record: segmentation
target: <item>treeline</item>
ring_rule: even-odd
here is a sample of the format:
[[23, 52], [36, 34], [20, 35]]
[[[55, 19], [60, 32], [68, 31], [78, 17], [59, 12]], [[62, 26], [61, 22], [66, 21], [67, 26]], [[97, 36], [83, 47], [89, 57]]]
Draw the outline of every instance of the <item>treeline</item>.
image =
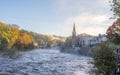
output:
[[61, 42], [66, 38], [64, 37], [53, 35], [48, 35], [40, 34], [35, 32], [31, 32], [29, 33], [33, 36], [34, 40], [35, 46], [42, 48], [48, 47], [59, 46]]
[[0, 51], [11, 50], [26, 50], [36, 48], [42, 48], [55, 46], [59, 45], [61, 41], [65, 39], [64, 37], [58, 36], [52, 35], [54, 36], [50, 35], [45, 35], [34, 32], [30, 32], [26, 30], [20, 29], [19, 30], [19, 26], [15, 24], [7, 24], [0, 22]]
[[0, 22], [0, 50], [2, 51], [3, 50], [18, 49], [26, 49], [33, 48], [33, 44], [34, 40], [30, 33], [28, 31], [24, 30], [20, 30], [18, 25], [14, 24], [10, 24], [8, 25], [4, 23]]

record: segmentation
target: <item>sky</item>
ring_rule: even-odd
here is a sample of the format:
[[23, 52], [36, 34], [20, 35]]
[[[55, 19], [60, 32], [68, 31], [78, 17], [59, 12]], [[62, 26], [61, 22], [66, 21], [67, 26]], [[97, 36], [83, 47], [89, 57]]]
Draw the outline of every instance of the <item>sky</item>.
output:
[[77, 34], [86, 33], [92, 35], [98, 35], [99, 33], [104, 34], [105, 34], [107, 29], [115, 20], [109, 18], [113, 16], [113, 12], [109, 10], [112, 8], [110, 7], [109, 0], [0, 0], [0, 21], [5, 23], [8, 24], [17, 24], [20, 28], [21, 29], [26, 29], [26, 30], [35, 32], [43, 34], [52, 34], [62, 36], [69, 36], [72, 34], [73, 24], [75, 23]]

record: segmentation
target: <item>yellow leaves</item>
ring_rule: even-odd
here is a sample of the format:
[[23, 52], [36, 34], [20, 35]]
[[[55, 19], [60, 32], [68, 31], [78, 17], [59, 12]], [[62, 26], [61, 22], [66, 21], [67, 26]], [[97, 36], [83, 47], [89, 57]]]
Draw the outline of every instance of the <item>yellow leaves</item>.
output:
[[17, 43], [19, 43], [19, 45], [24, 45], [22, 46], [26, 47], [33, 43], [33, 39], [31, 35], [24, 31], [20, 31], [18, 41]]
[[[17, 47], [22, 48], [27, 47], [32, 44], [33, 44], [33, 37], [29, 34], [30, 33], [24, 30], [19, 30], [19, 27], [16, 25], [15, 24], [11, 25], [7, 25], [1, 22], [0, 23], [0, 48], [3, 47], [4, 49], [4, 47], [9, 49], [14, 46], [15, 47]], [[4, 42], [3, 40], [4, 38]]]
[[0, 23], [0, 28], [6, 27], [6, 24], [5, 24], [1, 22]]

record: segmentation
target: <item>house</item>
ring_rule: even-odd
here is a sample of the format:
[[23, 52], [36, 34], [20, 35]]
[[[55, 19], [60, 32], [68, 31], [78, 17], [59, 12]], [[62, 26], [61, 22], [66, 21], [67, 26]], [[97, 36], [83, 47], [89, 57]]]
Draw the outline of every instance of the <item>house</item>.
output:
[[104, 34], [100, 34], [97, 36], [92, 36], [85, 33], [76, 35], [76, 33], [75, 22], [73, 26], [72, 37], [72, 48], [79, 47], [84, 47], [92, 45], [95, 45], [102, 42], [107, 41], [106, 35]]

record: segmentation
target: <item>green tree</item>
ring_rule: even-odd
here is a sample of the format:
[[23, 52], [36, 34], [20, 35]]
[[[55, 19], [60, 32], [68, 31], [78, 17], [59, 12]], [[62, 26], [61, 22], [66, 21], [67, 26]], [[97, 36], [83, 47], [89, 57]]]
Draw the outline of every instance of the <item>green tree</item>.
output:
[[114, 13], [115, 16], [120, 18], [120, 0], [112, 0], [111, 3], [111, 5], [112, 9], [111, 9]]
[[92, 55], [94, 59], [94, 63], [93, 61], [95, 67], [97, 68], [97, 72], [100, 73], [102, 73], [104, 75], [110, 75], [110, 74], [114, 69], [116, 65], [116, 56], [114, 52], [113, 51], [113, 46], [110, 45], [110, 43], [100, 43], [102, 44], [98, 44], [92, 51]]
[[71, 37], [67, 37], [65, 41], [65, 46], [68, 47], [72, 47], [72, 37], [70, 36]]
[[114, 0], [110, 1], [111, 3], [111, 10], [113, 11], [115, 19], [116, 18], [118, 18], [119, 26], [120, 24], [120, 0]]

